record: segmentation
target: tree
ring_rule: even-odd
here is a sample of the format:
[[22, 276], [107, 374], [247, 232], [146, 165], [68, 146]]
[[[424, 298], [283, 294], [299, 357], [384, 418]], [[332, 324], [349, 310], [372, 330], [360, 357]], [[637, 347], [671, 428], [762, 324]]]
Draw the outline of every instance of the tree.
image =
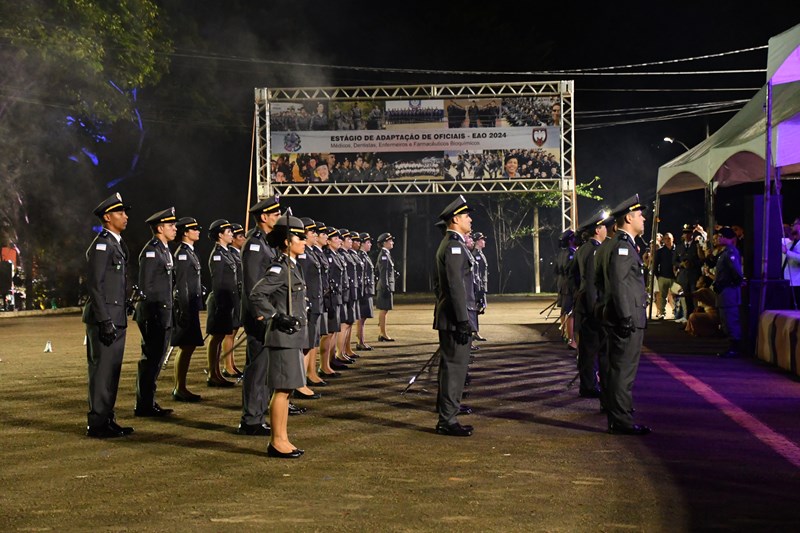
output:
[[[549, 191], [532, 193], [491, 195], [478, 203], [485, 209], [491, 224], [496, 245], [495, 259], [499, 278], [499, 292], [503, 293], [512, 271], [505, 272], [505, 260], [508, 252], [517, 247], [522, 247], [526, 261], [529, 265], [533, 264], [533, 251], [523, 245], [523, 239], [534, 235], [535, 229], [532, 223], [532, 212], [540, 208], [555, 209], [561, 207], [561, 191]], [[590, 182], [576, 184], [576, 192], [578, 196], [599, 200], [603, 200], [595, 190], [602, 188], [596, 175]], [[552, 226], [547, 225], [538, 229], [540, 234], [554, 230]]]
[[57, 283], [60, 276], [74, 276], [72, 285], [77, 286], [77, 272], [81, 270], [88, 228], [86, 213], [105, 193], [96, 155], [97, 145], [108, 142], [112, 124], [134, 118], [133, 96], [137, 88], [156, 83], [167, 69], [170, 44], [163, 37], [163, 21], [153, 0], [119, 0], [112, 2], [84, 0], [0, 2], [0, 199], [0, 229], [6, 239], [18, 242], [23, 253], [28, 307], [33, 303], [33, 278]]

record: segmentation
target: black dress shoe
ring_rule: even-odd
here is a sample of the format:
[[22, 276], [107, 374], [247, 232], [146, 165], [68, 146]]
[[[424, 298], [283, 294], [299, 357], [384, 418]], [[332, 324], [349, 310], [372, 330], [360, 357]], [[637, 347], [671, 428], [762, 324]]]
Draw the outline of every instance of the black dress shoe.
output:
[[340, 377], [341, 375], [340, 373], [336, 372], [328, 373], [321, 370], [317, 372], [322, 376], [327, 378], [336, 377]]
[[238, 379], [243, 377], [243, 373], [241, 372], [230, 373], [223, 369], [221, 373], [223, 377], [229, 378]]
[[296, 398], [301, 399], [316, 400], [321, 398], [321, 395], [318, 393], [308, 394], [302, 393], [302, 392], [298, 390], [294, 390], [293, 395]]
[[[332, 362], [330, 366], [334, 371], [338, 371], [345, 370], [351, 368], [346, 364], [336, 362], [339, 360]], [[322, 374], [328, 377], [329, 375], [327, 374]]]
[[467, 405], [461, 404], [459, 408], [459, 415], [468, 415], [473, 413], [473, 409]]
[[315, 382], [309, 379], [308, 378], [306, 382], [308, 387], [323, 387], [328, 385], [328, 383], [324, 381]]
[[486, 338], [481, 336], [480, 334], [476, 332], [473, 337], [475, 340], [480, 341], [487, 341], [487, 339]]
[[336, 356], [333, 361], [332, 364], [332, 368], [336, 368], [333, 365], [333, 364], [337, 363], [341, 365], [351, 365], [355, 363], [355, 360], [352, 359], [346, 356], [340, 357], [341, 356]]
[[479, 347], [474, 344], [471, 344], [470, 346], [470, 350], [473, 351], [478, 351], [479, 349]]
[[292, 403], [289, 403], [288, 412], [289, 416], [295, 416], [303, 414], [307, 412], [307, 408], [298, 406]]
[[647, 426], [635, 424], [629, 427], [610, 424], [608, 431], [610, 434], [627, 435], [646, 435], [651, 433], [651, 428]]
[[119, 430], [114, 429], [108, 424], [101, 426], [87, 426], [86, 434], [88, 437], [101, 439], [116, 438], [123, 437], [127, 435]]
[[161, 408], [156, 402], [150, 407], [136, 407], [134, 412], [135, 416], [142, 417], [165, 417], [170, 416], [173, 411], [172, 409], [167, 409]]
[[395, 342], [395, 339], [381, 335], [379, 335], [378, 340], [380, 342]]
[[271, 434], [271, 430], [270, 426], [265, 423], [259, 424], [248, 424], [241, 422], [237, 429], [237, 434], [243, 435], [256, 436], [268, 436]]
[[213, 380], [208, 378], [207, 383], [207, 387], [215, 387], [226, 388], [235, 387], [235, 383], [226, 380], [220, 381]]
[[356, 348], [363, 351], [369, 351], [373, 350], [373, 346], [372, 348], [370, 345], [359, 343], [357, 343]]
[[589, 389], [591, 390], [582, 390], [579, 392], [579, 396], [585, 398], [600, 398], [601, 394], [599, 390], [593, 389]]
[[287, 453], [281, 452], [274, 448], [270, 442], [267, 448], [267, 455], [274, 458], [293, 459], [298, 458], [302, 456], [304, 452], [295, 448], [293, 451]]
[[470, 426], [463, 426], [457, 422], [452, 424], [437, 424], [436, 429], [436, 433], [442, 435], [451, 436], [466, 437], [471, 436], [473, 432], [473, 428]]
[[348, 353], [344, 355], [352, 360], [353, 360], [357, 359], [361, 357], [359, 354], [355, 353]]
[[176, 401], [186, 402], [193, 403], [201, 401], [201, 396], [187, 391], [186, 393], [180, 392], [174, 389], [172, 393], [172, 398]]
[[109, 420], [108, 425], [111, 429], [116, 431], [121, 432], [126, 436], [131, 434], [135, 431], [133, 427], [125, 426], [121, 426], [117, 424], [115, 420]]

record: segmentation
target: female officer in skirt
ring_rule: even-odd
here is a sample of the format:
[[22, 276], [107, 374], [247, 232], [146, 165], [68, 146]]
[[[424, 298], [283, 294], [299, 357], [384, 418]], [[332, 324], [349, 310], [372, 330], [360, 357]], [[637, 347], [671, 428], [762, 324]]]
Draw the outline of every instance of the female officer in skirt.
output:
[[192, 354], [198, 346], [204, 346], [204, 340], [202, 335], [199, 314], [202, 309], [201, 263], [194, 250], [195, 243], [199, 240], [201, 228], [195, 218], [183, 217], [176, 222], [178, 237], [181, 242], [174, 254], [175, 275], [174, 302], [173, 308], [174, 316], [174, 327], [171, 339], [171, 346], [180, 348], [175, 360], [175, 382], [172, 394], [173, 399], [177, 401], [194, 402], [200, 401], [202, 397], [187, 390], [186, 380]]
[[209, 227], [209, 238], [215, 241], [215, 246], [209, 258], [208, 265], [211, 273], [212, 289], [207, 300], [208, 313], [206, 331], [211, 337], [208, 346], [208, 373], [207, 386], [212, 387], [233, 387], [234, 383], [226, 380], [221, 373], [219, 365], [223, 340], [234, 331], [234, 310], [239, 306], [237, 272], [235, 262], [227, 248], [233, 240], [232, 226], [227, 220], [219, 219], [211, 223]]
[[267, 452], [270, 457], [287, 458], [298, 458], [304, 453], [290, 442], [288, 435], [289, 398], [292, 391], [305, 386], [306, 379], [302, 349], [306, 345], [307, 330], [307, 317], [305, 303], [305, 283], [301, 268], [297, 263], [297, 257], [305, 252], [305, 230], [302, 221], [296, 217], [284, 215], [279, 218], [273, 229], [267, 236], [267, 243], [281, 252], [281, 256], [269, 267], [265, 276], [256, 283], [249, 296], [251, 306], [259, 320], [266, 321], [265, 347], [269, 348], [268, 388], [273, 391], [269, 410], [271, 437]]
[[375, 302], [375, 306], [379, 311], [379, 342], [391, 342], [395, 340], [389, 336], [386, 330], [387, 315], [389, 311], [393, 309], [393, 293], [395, 290], [395, 274], [394, 265], [390, 252], [393, 247], [394, 239], [390, 233], [383, 233], [377, 238], [377, 243], [381, 248], [375, 266], [377, 278], [377, 282]]

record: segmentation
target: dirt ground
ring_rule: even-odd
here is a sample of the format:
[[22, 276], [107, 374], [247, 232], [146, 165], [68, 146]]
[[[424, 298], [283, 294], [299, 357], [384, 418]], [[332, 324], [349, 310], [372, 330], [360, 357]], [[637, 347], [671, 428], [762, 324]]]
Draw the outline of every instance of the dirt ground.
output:
[[[376, 349], [363, 353], [357, 364], [321, 389], [322, 400], [295, 402], [308, 408], [308, 414], [289, 418], [290, 439], [307, 452], [299, 461], [267, 458], [267, 438], [236, 435], [242, 397], [239, 389], [206, 388], [202, 352], [194, 355], [189, 377], [189, 388], [204, 397], [197, 405], [171, 401], [172, 364], [161, 375], [157, 400], [176, 412], [168, 419], [142, 419], [133, 417], [134, 389], [140, 337], [136, 326], [129, 328], [117, 408], [118, 422], [135, 427], [135, 434], [123, 439], [97, 440], [85, 437], [86, 367], [83, 326], [78, 315], [0, 319], [0, 399], [2, 403], [0, 531], [682, 531], [731, 526], [729, 511], [703, 516], [689, 499], [694, 456], [669, 457], [658, 443], [657, 408], [649, 409], [656, 432], [645, 438], [610, 436], [596, 400], [583, 399], [568, 385], [575, 375], [575, 355], [558, 338], [542, 310], [553, 300], [523, 298], [491, 301], [480, 330], [489, 342], [481, 343], [471, 366], [472, 383], [465, 400], [476, 412], [461, 419], [477, 428], [471, 439], [435, 435], [435, 375], [423, 374], [405, 395], [399, 394], [436, 349], [431, 303], [401, 303], [389, 315], [389, 332], [398, 342], [378, 344], [376, 319], [367, 323], [367, 339]], [[649, 378], [683, 395], [674, 381], [643, 368], [636, 393]], [[639, 412], [659, 400], [646, 393], [636, 398]], [[798, 385], [786, 376], [776, 376], [789, 387]], [[790, 470], [786, 482], [797, 481], [796, 470]], [[54, 352], [42, 352], [49, 339]]]

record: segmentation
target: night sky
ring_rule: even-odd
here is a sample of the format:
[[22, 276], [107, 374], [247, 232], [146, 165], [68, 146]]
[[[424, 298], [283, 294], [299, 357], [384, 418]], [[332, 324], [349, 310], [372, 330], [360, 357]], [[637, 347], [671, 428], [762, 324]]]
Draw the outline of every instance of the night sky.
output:
[[[578, 8], [568, 4], [492, 2], [479, 9], [471, 4], [277, 1], [273, 2], [226, 2], [213, 6], [175, 0], [163, 2], [173, 25], [175, 51], [168, 74], [158, 87], [143, 89], [138, 96], [145, 127], [145, 141], [135, 171], [116, 187], [134, 207], [126, 237], [137, 248], [148, 235], [144, 219], [154, 212], [174, 204], [179, 215], [196, 216], [205, 226], [216, 217], [245, 223], [254, 87], [267, 87], [497, 82], [575, 79], [576, 166], [579, 183], [601, 176], [603, 204], [614, 204], [638, 191], [645, 202], [654, 201], [658, 167], [684, 152], [682, 146], [662, 141], [669, 135], [692, 147], [731, 118], [734, 112], [589, 129], [592, 124], [668, 115], [673, 111], [633, 115], [618, 110], [748, 99], [765, 83], [765, 73], [712, 75], [605, 76], [565, 75], [552, 76], [411, 74], [270, 64], [266, 60], [354, 66], [510, 72], [579, 69], [655, 62], [714, 54], [767, 45], [768, 39], [800, 22], [800, 5], [774, 12], [751, 3], [632, 3], [626, 7], [607, 3]], [[431, 223], [448, 198], [344, 198], [322, 200], [285, 198], [296, 214], [361, 231], [402, 233], [403, 211], [409, 209], [409, 291], [426, 291], [437, 234]], [[766, 68], [765, 49], [713, 59], [629, 69], [633, 71], [696, 71]], [[703, 193], [684, 193], [663, 199], [661, 220], [666, 229], [678, 233], [681, 223], [703, 221]], [[118, 127], [113, 145], [105, 148], [109, 175], [120, 175], [130, 164], [139, 134], [133, 127]], [[741, 213], [742, 194], [723, 194], [720, 199], [719, 220], [731, 224]], [[519, 258], [507, 291], [530, 291], [530, 269]], [[175, 86], [188, 84], [205, 97], [176, 98]], [[542, 252], [547, 262], [556, 245], [552, 232], [542, 238]], [[579, 200], [579, 221], [600, 206], [592, 200]], [[668, 91], [644, 92], [640, 89], [716, 89], [741, 88], [737, 91], [690, 92]], [[473, 228], [487, 233], [489, 221], [477, 211]], [[543, 213], [544, 223], [559, 224], [559, 213]], [[615, 115], [598, 118], [581, 114], [605, 109]], [[794, 183], [783, 188], [789, 199], [798, 196]], [[397, 242], [394, 256], [398, 256], [403, 243]], [[486, 251], [492, 254], [491, 238]]]

